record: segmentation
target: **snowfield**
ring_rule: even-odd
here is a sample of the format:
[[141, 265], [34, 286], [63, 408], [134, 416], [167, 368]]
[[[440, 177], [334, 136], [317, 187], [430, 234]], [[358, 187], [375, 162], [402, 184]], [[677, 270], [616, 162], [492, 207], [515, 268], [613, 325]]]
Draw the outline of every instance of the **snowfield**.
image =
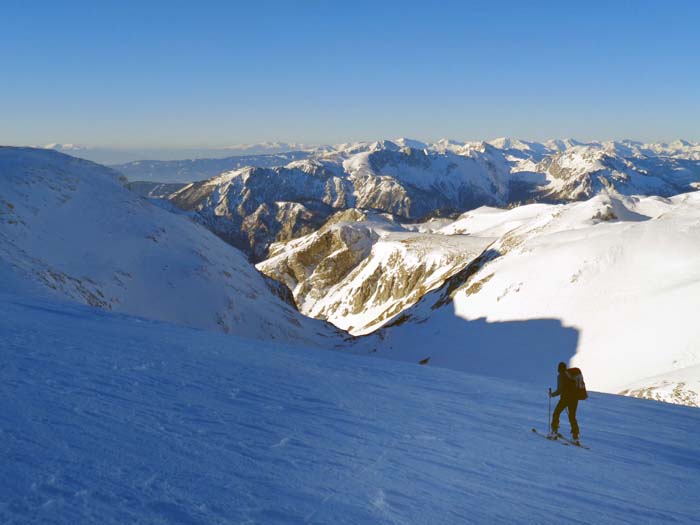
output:
[[529, 432], [531, 427], [546, 428], [546, 384], [536, 387], [436, 368], [255, 341], [73, 305], [61, 304], [5, 293], [0, 296], [0, 351], [4, 359], [0, 372], [0, 441], [4, 458], [0, 476], [0, 521], [4, 523], [388, 523], [697, 523], [700, 512], [700, 440], [700, 411], [687, 407], [594, 393], [580, 407], [579, 418], [588, 451], [547, 441]]

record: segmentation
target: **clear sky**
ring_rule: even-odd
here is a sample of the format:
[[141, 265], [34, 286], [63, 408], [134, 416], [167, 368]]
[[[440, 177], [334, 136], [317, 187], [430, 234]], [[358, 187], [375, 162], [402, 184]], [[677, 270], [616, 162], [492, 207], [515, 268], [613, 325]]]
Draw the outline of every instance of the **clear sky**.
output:
[[479, 139], [507, 136], [536, 139], [573, 136], [581, 139], [700, 140], [700, 2], [694, 1], [442, 1], [422, 2], [263, 0], [240, 2], [175, 1], [3, 1], [0, 10], [0, 144], [40, 144], [56, 142], [115, 147], [209, 147], [274, 140], [322, 143], [397, 137]]

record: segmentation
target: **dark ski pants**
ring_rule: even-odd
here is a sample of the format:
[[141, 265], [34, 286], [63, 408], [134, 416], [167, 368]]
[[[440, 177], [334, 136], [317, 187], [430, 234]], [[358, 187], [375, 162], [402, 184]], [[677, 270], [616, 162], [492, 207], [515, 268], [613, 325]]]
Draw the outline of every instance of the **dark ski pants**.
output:
[[579, 434], [579, 427], [576, 418], [576, 414], [578, 403], [578, 399], [565, 399], [561, 398], [555, 408], [553, 413], [551, 427], [553, 431], [557, 432], [559, 428], [559, 421], [561, 412], [566, 408], [568, 412], [568, 416], [571, 428], [571, 432], [574, 438], [578, 438]]

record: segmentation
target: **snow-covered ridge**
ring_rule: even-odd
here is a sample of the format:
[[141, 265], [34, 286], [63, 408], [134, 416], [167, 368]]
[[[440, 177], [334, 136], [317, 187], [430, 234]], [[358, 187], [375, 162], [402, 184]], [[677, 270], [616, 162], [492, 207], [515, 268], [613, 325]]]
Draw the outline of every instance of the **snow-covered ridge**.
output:
[[0, 148], [0, 286], [86, 303], [104, 309], [263, 339], [283, 339], [333, 347], [337, 333], [329, 325], [304, 317], [280, 297], [287, 293], [275, 283], [269, 282], [252, 267], [244, 255], [180, 213], [171, 213], [123, 188], [123, 177], [112, 169], [48, 150], [24, 148]]

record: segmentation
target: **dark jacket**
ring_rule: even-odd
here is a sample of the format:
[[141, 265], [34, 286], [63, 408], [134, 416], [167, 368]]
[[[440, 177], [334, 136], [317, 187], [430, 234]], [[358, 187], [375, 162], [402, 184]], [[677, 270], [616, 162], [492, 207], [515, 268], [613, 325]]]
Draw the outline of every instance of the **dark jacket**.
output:
[[552, 396], [557, 396], [561, 395], [562, 400], [570, 400], [577, 399], [576, 392], [576, 386], [574, 381], [568, 374], [565, 370], [564, 372], [559, 373], [557, 380], [557, 389], [552, 394]]

